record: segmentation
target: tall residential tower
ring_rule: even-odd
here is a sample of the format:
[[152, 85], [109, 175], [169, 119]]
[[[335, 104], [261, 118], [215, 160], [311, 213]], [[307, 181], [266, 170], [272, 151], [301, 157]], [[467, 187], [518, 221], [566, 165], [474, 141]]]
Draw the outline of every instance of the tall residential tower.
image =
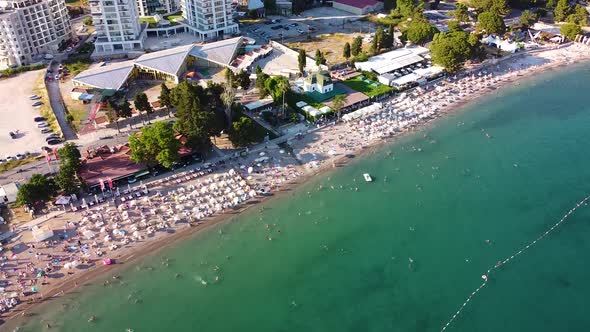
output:
[[169, 14], [178, 12], [180, 9], [179, 0], [137, 0], [137, 5], [139, 16], [152, 16], [158, 14]]
[[181, 5], [185, 23], [189, 26], [190, 32], [202, 39], [219, 39], [239, 32], [239, 27], [233, 20], [233, 10], [231, 0], [182, 0]]
[[72, 37], [72, 30], [64, 0], [5, 0], [0, 2], [0, 68], [24, 65], [40, 60], [44, 54], [58, 52], [60, 45]]
[[94, 55], [123, 54], [134, 51], [143, 51], [144, 43], [146, 36], [145, 25], [140, 24], [136, 0], [89, 0], [90, 9], [97, 35], [95, 43], [95, 51]]

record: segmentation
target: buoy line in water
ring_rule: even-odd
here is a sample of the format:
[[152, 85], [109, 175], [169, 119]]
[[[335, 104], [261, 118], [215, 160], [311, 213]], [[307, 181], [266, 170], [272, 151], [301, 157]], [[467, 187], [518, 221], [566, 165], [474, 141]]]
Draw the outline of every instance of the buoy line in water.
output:
[[575, 207], [571, 209], [556, 223], [545, 232], [534, 240], [529, 243], [518, 251], [503, 260], [498, 262], [496, 265], [489, 269], [487, 271], [482, 277], [483, 281], [482, 284], [473, 291], [460, 306], [457, 311], [442, 328], [441, 332], [445, 331], [459, 316], [463, 310], [466, 306], [479, 291], [485, 287], [492, 272], [493, 272], [506, 264], [533, 246], [539, 241], [543, 239], [549, 235], [552, 231], [563, 223], [569, 216], [590, 199], [590, 195], [584, 198], [584, 199], [577, 203]]

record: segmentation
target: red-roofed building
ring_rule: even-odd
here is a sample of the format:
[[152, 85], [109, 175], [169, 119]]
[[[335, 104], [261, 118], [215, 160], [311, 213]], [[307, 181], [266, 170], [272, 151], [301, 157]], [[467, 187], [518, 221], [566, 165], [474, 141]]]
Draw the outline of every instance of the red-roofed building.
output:
[[374, 0], [333, 0], [333, 8], [359, 15], [364, 15], [372, 12], [379, 11], [383, 9], [383, 2], [378, 1]]
[[143, 173], [147, 172], [147, 167], [136, 163], [130, 159], [130, 148], [126, 145], [119, 145], [112, 148], [105, 146], [95, 149], [89, 150], [84, 154], [81, 166], [79, 172], [80, 177], [84, 179], [90, 187], [98, 186], [101, 178], [105, 183], [109, 177], [114, 181], [128, 177], [138, 175], [139, 177]]

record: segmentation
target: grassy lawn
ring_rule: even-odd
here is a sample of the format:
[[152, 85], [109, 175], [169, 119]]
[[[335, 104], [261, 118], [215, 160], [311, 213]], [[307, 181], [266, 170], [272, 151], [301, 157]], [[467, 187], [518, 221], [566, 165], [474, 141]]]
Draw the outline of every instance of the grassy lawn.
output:
[[346, 85], [352, 89], [362, 93], [370, 97], [377, 96], [391, 92], [393, 89], [390, 87], [374, 81], [365, 82], [366, 78], [363, 75], [341, 82]]
[[164, 16], [163, 18], [167, 20], [171, 23], [171, 27], [172, 26], [178, 25], [177, 21], [179, 21], [183, 19], [182, 12], [178, 12], [176, 13]]
[[[294, 49], [303, 49], [306, 51], [307, 55], [313, 58], [315, 55], [316, 50], [320, 49], [323, 52], [328, 64], [333, 65], [339, 63], [345, 62], [346, 59], [342, 56], [344, 46], [346, 42], [352, 44], [353, 39], [359, 34], [347, 34], [335, 33], [333, 34], [323, 34], [311, 39], [297, 42], [286, 43], [287, 46]], [[364, 45], [366, 49], [369, 46]]]
[[286, 99], [286, 103], [291, 107], [294, 109], [301, 109], [296, 106], [296, 102], [302, 101], [306, 102], [308, 105], [318, 109], [324, 106], [326, 106], [320, 102], [317, 101], [310, 96], [305, 94], [292, 93], [287, 95]]
[[71, 123], [72, 126], [75, 131], [78, 132], [80, 128], [81, 124], [81, 122], [85, 119], [86, 115], [86, 111], [85, 110], [75, 109], [68, 109], [68, 114], [72, 115], [73, 119]]
[[48, 124], [50, 129], [58, 135], [62, 135], [62, 133], [54, 113], [51, 108], [49, 99], [48, 94], [44, 82], [45, 72], [42, 72], [39, 77], [35, 83], [34, 89], [34, 93], [41, 97], [40, 101], [44, 103], [40, 108], [40, 114], [47, 119]]
[[150, 28], [154, 28], [157, 27], [157, 23], [154, 17], [150, 16], [146, 16], [148, 17], [140, 17], [139, 19], [140, 23], [148, 23], [148, 27]]
[[88, 69], [91, 63], [87, 63], [79, 61], [78, 62], [70, 63], [65, 66], [70, 72], [70, 77], [74, 77], [75, 76], [81, 72]]
[[71, 77], [72, 77], [83, 71], [87, 69], [92, 61], [90, 57], [94, 49], [94, 45], [90, 43], [86, 43], [79, 48], [75, 53], [70, 54], [64, 62], [65, 66], [71, 73]]
[[6, 162], [0, 165], [0, 172], [4, 172], [15, 168], [25, 164], [44, 158], [44, 157], [40, 155], [41, 156], [36, 156], [27, 158], [20, 160], [13, 160], [9, 162]]

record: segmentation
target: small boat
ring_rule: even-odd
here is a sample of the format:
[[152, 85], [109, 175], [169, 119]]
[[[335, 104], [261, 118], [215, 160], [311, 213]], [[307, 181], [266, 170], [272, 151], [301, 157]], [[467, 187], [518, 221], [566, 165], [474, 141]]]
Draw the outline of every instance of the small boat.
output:
[[373, 180], [369, 174], [368, 173], [364, 173], [363, 176], [366, 182], [372, 182]]

